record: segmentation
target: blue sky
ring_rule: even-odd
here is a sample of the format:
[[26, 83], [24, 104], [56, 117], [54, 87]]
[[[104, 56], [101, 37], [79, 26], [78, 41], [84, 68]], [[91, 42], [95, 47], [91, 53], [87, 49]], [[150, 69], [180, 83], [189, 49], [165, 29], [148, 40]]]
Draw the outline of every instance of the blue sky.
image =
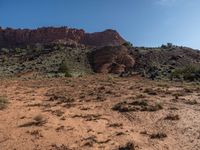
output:
[[45, 26], [65, 26], [84, 29], [88, 32], [101, 31], [109, 28], [117, 30], [125, 39], [131, 42], [136, 46], [158, 46], [164, 43], [171, 42], [177, 45], [182, 45], [200, 49], [200, 0], [0, 0], [0, 26], [4, 27], [21, 28], [35, 28]]

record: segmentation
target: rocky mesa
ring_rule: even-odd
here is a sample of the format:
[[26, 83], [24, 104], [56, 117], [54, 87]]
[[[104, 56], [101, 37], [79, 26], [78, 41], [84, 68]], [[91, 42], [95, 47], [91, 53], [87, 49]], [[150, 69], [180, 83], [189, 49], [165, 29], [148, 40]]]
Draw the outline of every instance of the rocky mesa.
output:
[[77, 43], [79, 44], [83, 44], [87, 46], [91, 46], [100, 47], [111, 45], [109, 46], [115, 46], [123, 44], [125, 41], [119, 34], [117, 31], [109, 29], [102, 32], [90, 33], [86, 33], [84, 30], [80, 29], [76, 29], [65, 27], [58, 27], [60, 28], [52, 27], [42, 27], [44, 28], [32, 29], [16, 29], [8, 28], [4, 29], [0, 28], [0, 48], [5, 47], [14, 47], [38, 43], [42, 43], [42, 44], [54, 42], [60, 40], [68, 41], [72, 41]]

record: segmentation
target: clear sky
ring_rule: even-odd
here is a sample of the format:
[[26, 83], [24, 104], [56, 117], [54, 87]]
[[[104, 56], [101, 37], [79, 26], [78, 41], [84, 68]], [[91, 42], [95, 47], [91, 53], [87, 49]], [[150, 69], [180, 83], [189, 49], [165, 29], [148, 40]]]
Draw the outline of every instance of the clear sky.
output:
[[136, 46], [159, 46], [164, 43], [171, 42], [177, 45], [182, 45], [200, 49], [200, 0], [0, 0], [0, 25], [4, 28], [8, 27], [17, 28], [35, 28], [45, 26], [65, 26], [84, 29], [88, 32], [101, 31], [109, 28], [117, 30], [125, 39], [131, 42]]

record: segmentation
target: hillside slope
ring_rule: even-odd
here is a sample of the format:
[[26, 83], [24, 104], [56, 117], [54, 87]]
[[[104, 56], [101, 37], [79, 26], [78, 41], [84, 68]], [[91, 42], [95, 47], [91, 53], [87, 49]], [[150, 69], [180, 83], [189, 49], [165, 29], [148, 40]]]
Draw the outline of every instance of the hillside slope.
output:
[[130, 76], [131, 72], [136, 72], [146, 77], [153, 79], [157, 79], [178, 77], [179, 79], [184, 78], [195, 80], [200, 80], [200, 51], [185, 47], [169, 45], [164, 45], [160, 47], [151, 48], [139, 47], [134, 47], [124, 40], [117, 31], [111, 30], [106, 30], [102, 32], [91, 33], [87, 33], [83, 30], [76, 29], [72, 29], [65, 27], [58, 28], [50, 27], [45, 28], [39, 28], [34, 30], [26, 29], [0, 29], [0, 75], [2, 76], [23, 74], [29, 72], [36, 72], [40, 74], [47, 74], [51, 73], [55, 74], [62, 73], [68, 74], [71, 73], [80, 75], [90, 73], [93, 71], [99, 73], [110, 73], [121, 74], [128, 71]]

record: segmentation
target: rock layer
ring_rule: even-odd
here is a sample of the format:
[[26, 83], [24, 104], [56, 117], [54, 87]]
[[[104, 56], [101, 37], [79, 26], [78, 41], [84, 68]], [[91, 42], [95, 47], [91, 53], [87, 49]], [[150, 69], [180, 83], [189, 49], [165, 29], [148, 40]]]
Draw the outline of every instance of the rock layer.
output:
[[114, 30], [105, 30], [104, 32], [90, 33], [86, 33], [84, 30], [80, 29], [73, 29], [65, 27], [56, 28], [52, 27], [43, 27], [45, 28], [40, 28], [32, 30], [28, 29], [14, 29], [8, 28], [4, 29], [0, 28], [0, 48], [5, 47], [13, 47], [26, 45], [30, 44], [41, 43], [49, 43], [60, 40], [77, 42], [79, 44], [83, 44], [89, 46], [101, 47], [103, 46], [112, 45], [114, 46], [123, 44], [126, 41]]

